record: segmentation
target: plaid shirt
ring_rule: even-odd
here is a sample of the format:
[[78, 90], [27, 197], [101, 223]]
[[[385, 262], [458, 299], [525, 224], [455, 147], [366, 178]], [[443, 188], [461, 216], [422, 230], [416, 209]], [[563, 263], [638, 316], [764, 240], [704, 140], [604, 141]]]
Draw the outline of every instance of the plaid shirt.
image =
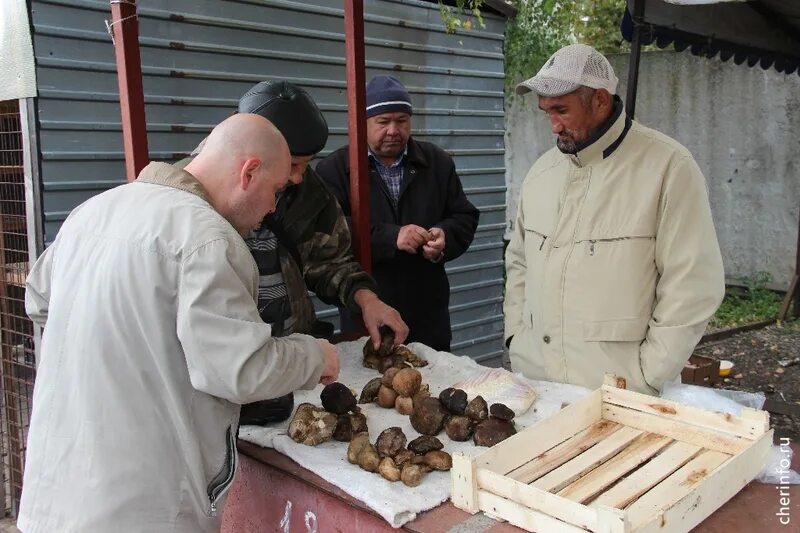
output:
[[399, 200], [400, 188], [403, 176], [405, 157], [407, 153], [407, 145], [403, 153], [390, 165], [386, 165], [369, 149], [369, 157], [374, 163], [377, 171], [387, 186], [395, 205], [397, 205]]

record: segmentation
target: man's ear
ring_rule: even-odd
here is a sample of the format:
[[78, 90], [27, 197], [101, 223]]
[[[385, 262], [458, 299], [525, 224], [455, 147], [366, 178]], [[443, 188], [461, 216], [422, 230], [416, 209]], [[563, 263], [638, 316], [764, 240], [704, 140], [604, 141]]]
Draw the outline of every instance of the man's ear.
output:
[[598, 106], [601, 110], [606, 108], [612, 105], [612, 97], [609, 92], [605, 89], [600, 88], [595, 93], [597, 98]]
[[240, 172], [240, 186], [242, 190], [247, 190], [255, 178], [254, 174], [259, 168], [262, 162], [257, 158], [248, 158], [242, 165]]

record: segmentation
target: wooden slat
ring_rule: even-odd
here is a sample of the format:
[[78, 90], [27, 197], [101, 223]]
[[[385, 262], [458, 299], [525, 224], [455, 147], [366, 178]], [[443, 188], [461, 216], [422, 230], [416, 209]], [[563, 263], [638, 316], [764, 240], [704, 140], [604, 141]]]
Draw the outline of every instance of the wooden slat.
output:
[[721, 452], [706, 450], [679, 469], [641, 497], [627, 509], [627, 515], [633, 527], [649, 522], [662, 511], [669, 508], [689, 494], [716, 469], [731, 457]]
[[683, 423], [677, 420], [668, 420], [635, 410], [610, 404], [604, 404], [602, 410], [604, 419], [648, 432], [655, 433], [669, 437], [679, 441], [686, 442], [708, 449], [732, 455], [740, 452], [752, 444], [751, 440], [717, 432], [707, 429]]
[[455, 506], [474, 515], [479, 509], [478, 507], [477, 494], [478, 483], [476, 475], [476, 467], [474, 459], [461, 452], [452, 455], [451, 479], [451, 501]]
[[604, 404], [612, 404], [633, 409], [669, 420], [678, 420], [685, 424], [689, 424], [740, 437], [744, 437], [753, 440], [764, 434], [765, 430], [763, 421], [750, 418], [737, 416], [726, 413], [709, 411], [667, 400], [607, 386], [602, 386], [602, 395]]
[[644, 432], [637, 429], [626, 427], [622, 427], [607, 438], [597, 444], [593, 447], [535, 481], [531, 485], [540, 489], [551, 492], [557, 492], [618, 453]]
[[478, 499], [481, 510], [489, 515], [502, 518], [514, 525], [528, 531], [555, 533], [586, 533], [586, 530], [558, 520], [545, 514], [527, 508], [514, 502], [485, 491], [478, 491]]
[[616, 485], [603, 493], [589, 505], [593, 507], [608, 506], [621, 509], [625, 507], [666, 478], [698, 454], [703, 449], [691, 444], [680, 442], [675, 442], [653, 459]]
[[690, 531], [747, 485], [763, 468], [767, 463], [773, 439], [773, 431], [769, 431], [747, 449], [724, 464], [703, 481], [689, 494], [667, 509], [651, 519], [636, 531], [642, 533], [662, 533], [666, 531]]
[[597, 423], [551, 449], [543, 453], [528, 463], [512, 471], [507, 475], [513, 479], [525, 483], [530, 483], [565, 463], [596, 444], [620, 428], [619, 424], [604, 420]]
[[651, 433], [646, 433], [637, 438], [626, 448], [606, 462], [560, 491], [558, 495], [580, 503], [589, 501], [606, 488], [610, 486], [624, 475], [645, 462], [673, 441], [672, 439]]
[[535, 511], [540, 511], [577, 527], [592, 531], [596, 530], [598, 516], [595, 510], [528, 485], [511, 479], [486, 469], [477, 469], [478, 489], [503, 497]]
[[504, 475], [541, 454], [600, 420], [601, 416], [601, 391], [598, 389], [546, 419], [516, 434], [475, 457], [478, 468], [488, 468]]

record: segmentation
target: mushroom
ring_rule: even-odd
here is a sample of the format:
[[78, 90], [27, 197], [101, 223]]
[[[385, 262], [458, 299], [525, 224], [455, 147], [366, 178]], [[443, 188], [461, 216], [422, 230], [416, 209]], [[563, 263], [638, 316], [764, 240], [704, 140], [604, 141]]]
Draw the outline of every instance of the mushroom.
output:
[[465, 415], [477, 422], [484, 420], [488, 417], [488, 408], [487, 403], [482, 396], [475, 396], [467, 405], [465, 411]]
[[429, 397], [421, 399], [418, 403], [414, 403], [414, 409], [410, 419], [413, 428], [421, 434], [435, 436], [441, 431], [447, 413], [440, 401], [436, 398]]
[[377, 451], [381, 457], [393, 457], [406, 446], [407, 439], [401, 428], [397, 427], [392, 427], [383, 431], [379, 436], [376, 442]]
[[479, 423], [473, 436], [473, 441], [476, 446], [485, 446], [490, 447], [502, 441], [516, 433], [513, 423], [497, 418], [491, 417]]
[[409, 397], [403, 396], [397, 396], [395, 403], [395, 408], [397, 412], [403, 415], [411, 415], [413, 412], [413, 399]]
[[372, 472], [377, 472], [381, 459], [375, 447], [371, 444], [367, 444], [361, 451], [358, 456], [358, 464], [363, 469]]
[[401, 477], [401, 471], [395, 463], [393, 459], [389, 457], [384, 457], [379, 464], [378, 471], [382, 477], [389, 481], [394, 482], [399, 481]]
[[403, 368], [396, 372], [392, 380], [391, 386], [400, 396], [412, 397], [419, 391], [422, 381], [422, 377], [419, 371], [414, 368]]
[[393, 408], [397, 397], [397, 393], [392, 389], [382, 384], [379, 389], [378, 394], [377, 401], [378, 405], [384, 408]]
[[348, 461], [353, 464], [358, 464], [358, 457], [363, 449], [370, 444], [368, 432], [363, 432], [355, 435], [349, 444], [347, 453]]
[[398, 467], [402, 467], [406, 463], [410, 461], [415, 457], [415, 453], [408, 449], [403, 449], [398, 452], [393, 458], [395, 463]]
[[467, 406], [467, 395], [463, 390], [451, 388], [447, 388], [439, 394], [439, 399], [447, 410], [451, 413], [457, 415], [463, 415]]
[[367, 422], [366, 417], [363, 413], [357, 413], [349, 415], [351, 422], [353, 436], [354, 435], [361, 432], [367, 432], [368, 430]]
[[424, 457], [425, 463], [427, 465], [433, 469], [443, 471], [450, 470], [452, 466], [452, 458], [447, 452], [441, 451], [431, 451], [426, 453]]
[[416, 454], [424, 454], [433, 450], [441, 450], [443, 446], [442, 442], [437, 438], [432, 436], [424, 435], [412, 440], [408, 445], [409, 450]]
[[401, 472], [401, 479], [406, 486], [414, 487], [419, 485], [425, 473], [424, 467], [420, 465], [410, 464], [403, 465]]
[[378, 391], [382, 381], [382, 377], [376, 377], [369, 381], [362, 390], [362, 391], [358, 400], [358, 404], [362, 404], [374, 402], [377, 397]]
[[448, 418], [445, 424], [445, 430], [450, 440], [463, 442], [468, 440], [472, 434], [473, 426], [473, 421], [466, 416], [456, 415]]
[[382, 385], [387, 386], [385, 387], [393, 388], [393, 380], [396, 375], [401, 369], [392, 367], [387, 369], [386, 369], [383, 375], [382, 381]]
[[515, 415], [514, 411], [505, 405], [501, 403], [495, 403], [491, 405], [489, 412], [492, 416], [501, 420], [509, 421], [513, 419]]
[[338, 420], [337, 415], [308, 403], [302, 403], [298, 408], [294, 416], [289, 425], [288, 434], [295, 442], [308, 445], [316, 445], [331, 439]]
[[345, 414], [340, 416], [339, 414], [336, 426], [333, 433], [333, 439], [342, 442], [350, 442], [354, 433], [350, 415]]
[[348, 387], [343, 384], [338, 382], [334, 382], [325, 386], [320, 396], [323, 408], [331, 413], [342, 414], [356, 410], [357, 406], [357, 402], [353, 393]]

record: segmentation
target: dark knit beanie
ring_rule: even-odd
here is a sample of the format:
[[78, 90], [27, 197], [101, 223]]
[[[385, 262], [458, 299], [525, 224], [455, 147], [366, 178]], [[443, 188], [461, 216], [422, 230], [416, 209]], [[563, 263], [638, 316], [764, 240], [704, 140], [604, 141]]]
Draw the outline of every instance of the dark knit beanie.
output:
[[380, 114], [394, 112], [405, 112], [412, 115], [412, 108], [410, 95], [401, 82], [392, 76], [384, 75], [380, 75], [372, 78], [367, 85], [366, 90], [367, 114], [367, 118], [375, 116]]
[[265, 81], [257, 84], [240, 98], [238, 111], [242, 113], [251, 113], [260, 115], [271, 121], [285, 138], [291, 154], [295, 156], [304, 156], [313, 155], [324, 149], [328, 136], [328, 125], [317, 105], [304, 89], [285, 81]]

